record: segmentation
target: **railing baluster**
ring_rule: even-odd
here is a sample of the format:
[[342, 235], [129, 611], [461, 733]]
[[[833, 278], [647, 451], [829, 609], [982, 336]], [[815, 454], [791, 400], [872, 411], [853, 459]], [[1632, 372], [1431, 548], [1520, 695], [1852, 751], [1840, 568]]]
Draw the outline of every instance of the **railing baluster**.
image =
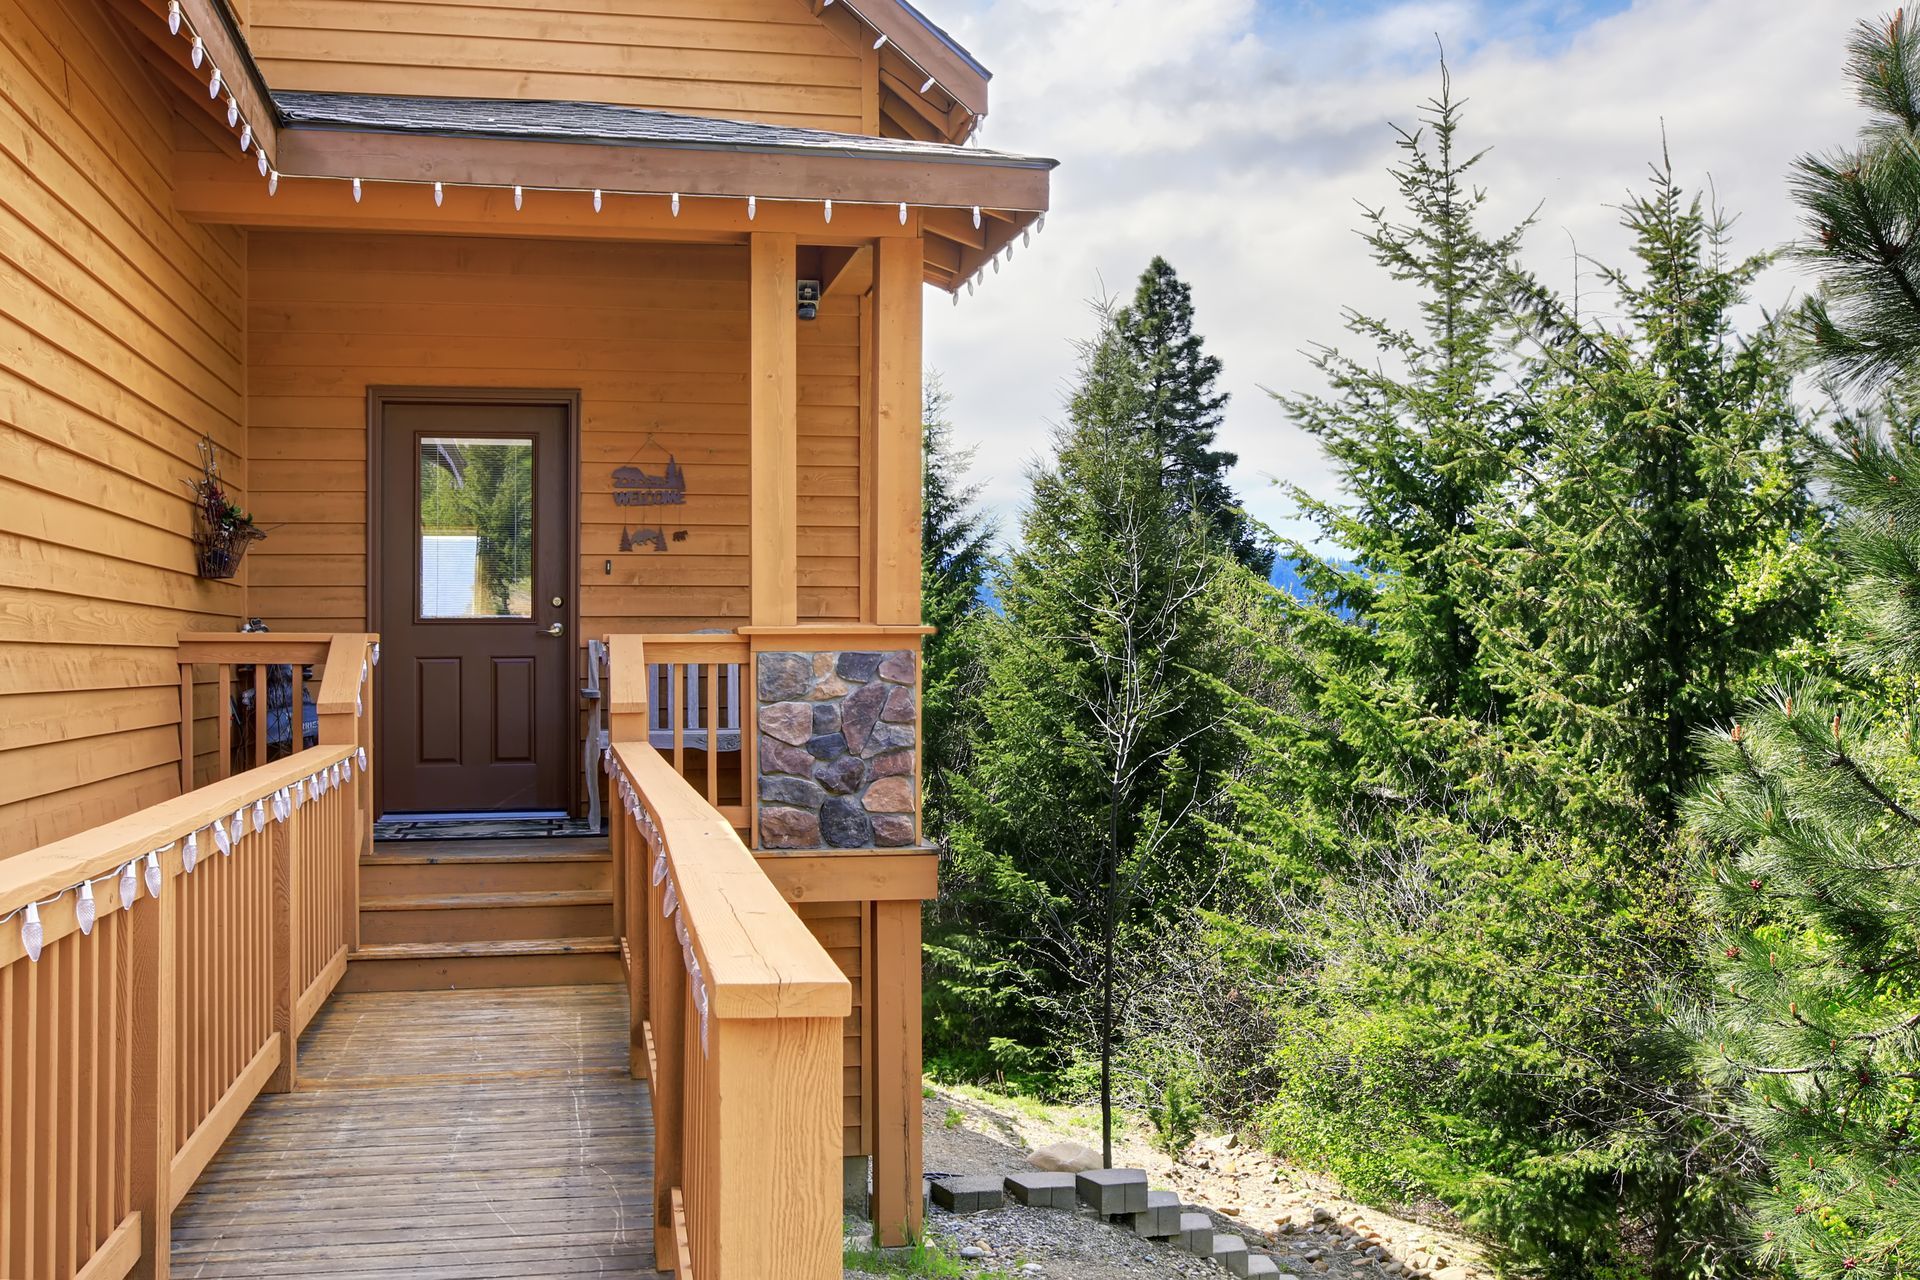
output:
[[707, 668], [707, 680], [710, 697], [707, 721], [707, 737], [706, 760], [707, 769], [706, 796], [708, 803], [717, 807], [719, 803], [718, 783], [719, 729], [718, 682], [719, 666], [711, 663]]
[[252, 759], [255, 768], [268, 763], [269, 741], [268, 692], [268, 665], [264, 662], [255, 662], [253, 666], [254, 700], [253, 729], [254, 737]]

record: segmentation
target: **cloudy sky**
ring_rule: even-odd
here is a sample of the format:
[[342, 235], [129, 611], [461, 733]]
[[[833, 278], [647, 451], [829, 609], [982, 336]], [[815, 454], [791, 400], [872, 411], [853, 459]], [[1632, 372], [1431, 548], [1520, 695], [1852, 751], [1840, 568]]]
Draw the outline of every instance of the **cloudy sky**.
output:
[[[1679, 173], [1738, 215], [1735, 248], [1745, 253], [1778, 246], [1796, 231], [1784, 177], [1795, 155], [1845, 142], [1859, 122], [1840, 72], [1847, 28], [1893, 4], [1820, 0], [919, 0], [995, 73], [986, 145], [1055, 156], [1054, 209], [1043, 235], [957, 308], [930, 292], [927, 361], [953, 392], [957, 434], [978, 447], [975, 471], [990, 504], [1012, 521], [1025, 495], [1024, 470], [1056, 421], [1094, 294], [1128, 292], [1148, 258], [1161, 252], [1194, 287], [1201, 331], [1224, 362], [1232, 400], [1222, 442], [1242, 457], [1237, 482], [1256, 515], [1296, 533], [1276, 477], [1331, 496], [1329, 473], [1313, 442], [1293, 428], [1262, 388], [1310, 389], [1318, 385], [1306, 349], [1342, 339], [1341, 308], [1404, 315], [1404, 295], [1380, 275], [1355, 234], [1357, 203], [1386, 201], [1395, 123], [1410, 124], [1438, 84], [1435, 35], [1445, 44], [1457, 94], [1468, 100], [1464, 142], [1492, 149], [1479, 172], [1497, 225], [1542, 207], [1526, 250], [1531, 266], [1568, 290], [1575, 284], [1575, 252], [1619, 260], [1616, 206], [1659, 153], [1663, 126]], [[1763, 283], [1759, 303], [1777, 308], [1805, 284], [1798, 272], [1779, 267]]]

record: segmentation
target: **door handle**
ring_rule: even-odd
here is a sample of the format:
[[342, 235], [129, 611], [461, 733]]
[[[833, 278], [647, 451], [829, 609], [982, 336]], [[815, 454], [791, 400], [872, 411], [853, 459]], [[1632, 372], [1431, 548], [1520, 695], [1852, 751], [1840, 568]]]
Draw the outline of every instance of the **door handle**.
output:
[[563, 622], [556, 621], [549, 626], [544, 630], [544, 634], [554, 637], [562, 637], [565, 633], [565, 626]]

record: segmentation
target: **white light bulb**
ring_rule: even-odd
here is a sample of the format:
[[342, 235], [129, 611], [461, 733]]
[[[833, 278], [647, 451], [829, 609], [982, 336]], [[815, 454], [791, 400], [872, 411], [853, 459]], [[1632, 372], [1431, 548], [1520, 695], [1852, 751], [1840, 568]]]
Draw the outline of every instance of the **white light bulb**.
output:
[[603, 199], [601, 190], [597, 188], [593, 190], [592, 196], [594, 212], [599, 213], [602, 209]]
[[675, 885], [670, 879], [666, 885], [663, 897], [663, 917], [673, 917], [678, 903], [678, 898]]
[[37, 905], [30, 902], [25, 908], [21, 929], [22, 944], [30, 960], [36, 962], [41, 958], [44, 944], [44, 931], [41, 923]]
[[1034, 225], [1035, 232], [1044, 231], [1046, 220], [1046, 216], [1043, 212], [1037, 219]]
[[[211, 829], [216, 850], [224, 856], [231, 855], [231, 840], [224, 822], [216, 821]], [[191, 872], [190, 865], [185, 868]]]
[[357, 717], [364, 715], [364, 702], [362, 697], [357, 692], [355, 707]]
[[138, 891], [138, 881], [135, 868], [137, 861], [130, 860], [123, 868], [118, 881], [119, 896], [123, 910], [130, 910], [137, 899]]
[[680, 214], [681, 200], [679, 192], [671, 193], [670, 204], [672, 215], [677, 218]]
[[908, 218], [908, 206], [904, 201], [899, 204], [899, 221], [902, 226], [906, 225]]
[[960, 300], [960, 295], [956, 292], [951, 295], [951, 297], [953, 306], [957, 308]]
[[280, 176], [276, 170], [269, 170], [268, 187], [270, 197], [276, 195]]
[[[229, 840], [230, 846], [236, 846], [246, 833], [246, 824], [244, 810], [236, 810], [232, 816], [229, 829]], [[231, 853], [231, 848], [227, 851]]]
[[144, 878], [149, 897], [157, 899], [161, 896], [163, 877], [158, 852], [151, 852], [147, 855]]
[[249, 121], [242, 126], [240, 137], [240, 150], [244, 153], [250, 149], [252, 141], [252, 127]]
[[287, 792], [284, 788], [273, 793], [272, 800], [272, 809], [274, 820], [278, 823], [284, 823], [288, 818], [290, 806]]
[[369, 761], [366, 749], [363, 747], [357, 749], [356, 754], [357, 763], [362, 774], [369, 768]]
[[1022, 231], [1022, 247], [1030, 247], [1032, 232], [1030, 228]]
[[227, 105], [227, 122], [230, 129], [237, 125], [239, 116], [239, 108], [236, 97], [229, 93]]
[[167, 22], [170, 34], [178, 36], [182, 25], [183, 17], [180, 0], [169, 0], [167, 18]]
[[356, 177], [352, 180], [352, 193], [353, 199], [356, 204], [361, 202], [362, 196], [362, 182], [360, 178]]
[[755, 220], [757, 209], [757, 198], [750, 195], [747, 199], [747, 215], [750, 221]]
[[256, 153], [257, 167], [259, 174], [263, 178], [268, 176], [270, 167], [268, 158], [264, 149], [257, 149]]
[[935, 79], [933, 76], [929, 76], [922, 85], [919, 92], [924, 95], [935, 85]]
[[222, 73], [219, 67], [215, 66], [212, 71], [209, 84], [209, 99], [217, 99], [220, 93], [222, 82]]
[[997, 254], [992, 260], [992, 266], [995, 274], [999, 274], [1001, 267], [1001, 259]]
[[977, 230], [981, 228], [983, 219], [982, 211], [979, 205], [972, 208], [972, 219], [973, 227]]
[[294, 809], [300, 807], [305, 802], [305, 785], [304, 780], [296, 780], [292, 787], [292, 802]]
[[202, 64], [205, 59], [205, 47], [203, 39], [199, 36], [194, 35], [190, 51], [190, 61], [193, 68], [197, 70]]
[[433, 185], [434, 204], [438, 207], [442, 206], [444, 201], [444, 192], [443, 183], [436, 180]]
[[198, 860], [197, 833], [189, 833], [185, 839], [182, 849], [182, 859], [183, 871], [187, 873], [192, 872]]
[[969, 296], [973, 296], [975, 292], [975, 278], [969, 278], [967, 282], [967, 291]]
[[252, 832], [259, 833], [265, 829], [267, 821], [267, 808], [265, 799], [255, 801], [252, 816]]
[[97, 917], [97, 909], [91, 882], [83, 881], [79, 887], [75, 910], [77, 925], [83, 936], [89, 936]]
[[872, 46], [875, 51], [882, 49], [889, 42], [889, 37], [883, 33], [879, 37]]
[[374, 666], [377, 667], [380, 661], [381, 645], [377, 642], [371, 646], [371, 659]]
[[[522, 186], [516, 184], [513, 189], [514, 206], [517, 212], [522, 209], [524, 196]], [[377, 654], [377, 645], [375, 648]]]
[[652, 869], [651, 882], [654, 886], [658, 886], [667, 874], [667, 860], [663, 850], [656, 858]]
[[833, 201], [829, 199], [824, 202], [824, 219], [826, 223], [831, 223], [833, 216]]

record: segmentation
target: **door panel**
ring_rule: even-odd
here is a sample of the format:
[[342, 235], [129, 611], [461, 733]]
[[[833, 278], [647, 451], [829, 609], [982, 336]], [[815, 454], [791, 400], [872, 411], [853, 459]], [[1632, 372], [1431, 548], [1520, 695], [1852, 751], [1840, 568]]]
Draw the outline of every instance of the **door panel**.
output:
[[556, 812], [571, 808], [574, 727], [570, 583], [571, 477], [569, 410], [564, 404], [434, 403], [381, 401], [377, 429], [378, 591], [376, 624], [383, 637], [388, 684], [381, 723], [380, 796], [386, 813]]

